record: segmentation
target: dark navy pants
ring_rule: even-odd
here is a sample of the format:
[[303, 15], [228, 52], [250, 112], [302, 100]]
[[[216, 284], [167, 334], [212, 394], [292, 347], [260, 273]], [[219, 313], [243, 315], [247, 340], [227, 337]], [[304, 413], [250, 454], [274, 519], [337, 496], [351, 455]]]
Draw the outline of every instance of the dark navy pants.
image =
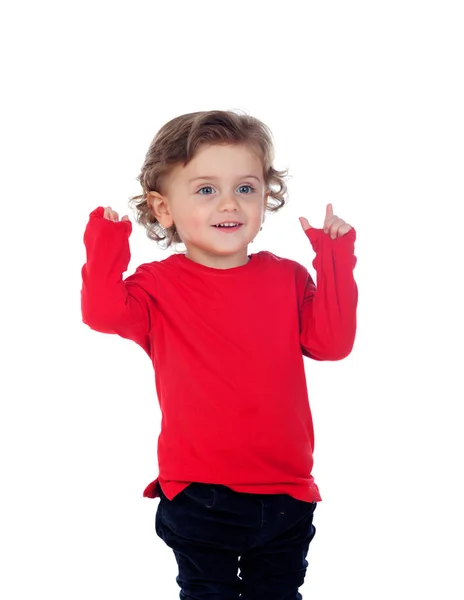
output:
[[176, 580], [181, 589], [180, 600], [187, 600], [302, 600], [302, 595], [297, 591], [304, 581], [308, 563], [306, 559], [310, 543], [316, 530], [313, 524], [313, 516], [317, 503], [307, 503], [284, 494], [273, 495], [238, 493], [225, 486], [199, 483], [192, 483], [171, 501], [164, 495], [159, 484], [160, 500], [156, 516], [156, 533], [173, 551], [178, 565], [179, 573]]

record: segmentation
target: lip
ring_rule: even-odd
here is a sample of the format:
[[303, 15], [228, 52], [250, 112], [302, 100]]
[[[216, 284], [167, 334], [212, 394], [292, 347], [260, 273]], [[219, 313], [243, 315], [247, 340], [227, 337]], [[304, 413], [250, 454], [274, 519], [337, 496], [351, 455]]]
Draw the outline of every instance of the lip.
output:
[[237, 222], [229, 220], [225, 220], [225, 221], [215, 224], [212, 226], [222, 225], [228, 223], [238, 223], [240, 225], [244, 224], [241, 222]]
[[222, 228], [214, 226], [215, 225], [211, 226], [216, 229], [218, 231], [224, 233], [228, 233], [230, 234], [239, 231], [239, 230], [243, 225], [243, 223], [239, 223], [237, 227], [231, 228], [233, 227], [222, 227]]

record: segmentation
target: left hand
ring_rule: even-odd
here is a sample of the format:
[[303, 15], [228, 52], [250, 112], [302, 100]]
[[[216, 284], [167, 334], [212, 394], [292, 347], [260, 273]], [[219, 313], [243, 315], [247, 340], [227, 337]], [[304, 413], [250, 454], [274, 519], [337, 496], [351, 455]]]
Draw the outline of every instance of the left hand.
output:
[[[328, 204], [326, 210], [326, 214], [323, 229], [325, 234], [329, 234], [332, 239], [343, 236], [351, 230], [352, 226], [348, 224], [337, 216], [333, 214], [333, 208], [332, 204]], [[304, 231], [311, 228], [312, 227], [305, 217], [299, 217], [300, 223]]]

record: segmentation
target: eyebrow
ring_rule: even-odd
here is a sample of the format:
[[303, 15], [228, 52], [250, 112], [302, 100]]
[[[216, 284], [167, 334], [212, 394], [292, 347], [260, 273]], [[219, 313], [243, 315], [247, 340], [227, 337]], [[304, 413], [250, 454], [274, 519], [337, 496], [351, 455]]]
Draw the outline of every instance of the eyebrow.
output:
[[[216, 180], [220, 178], [213, 176], [199, 176], [201, 177], [196, 177], [189, 180], [188, 182], [190, 183], [199, 180]], [[251, 175], [246, 175], [236, 178], [241, 180], [245, 179], [249, 179], [251, 178], [255, 179], [260, 182], [261, 180], [257, 177], [253, 175], [249, 174]]]

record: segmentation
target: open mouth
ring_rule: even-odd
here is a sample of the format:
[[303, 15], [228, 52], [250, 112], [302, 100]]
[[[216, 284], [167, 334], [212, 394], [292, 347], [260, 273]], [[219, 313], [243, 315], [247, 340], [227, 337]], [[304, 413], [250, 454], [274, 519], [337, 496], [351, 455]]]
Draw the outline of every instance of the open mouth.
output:
[[219, 231], [223, 232], [224, 233], [230, 233], [234, 231], [236, 231], [241, 228], [243, 224], [236, 224], [234, 225], [214, 225], [213, 227]]

